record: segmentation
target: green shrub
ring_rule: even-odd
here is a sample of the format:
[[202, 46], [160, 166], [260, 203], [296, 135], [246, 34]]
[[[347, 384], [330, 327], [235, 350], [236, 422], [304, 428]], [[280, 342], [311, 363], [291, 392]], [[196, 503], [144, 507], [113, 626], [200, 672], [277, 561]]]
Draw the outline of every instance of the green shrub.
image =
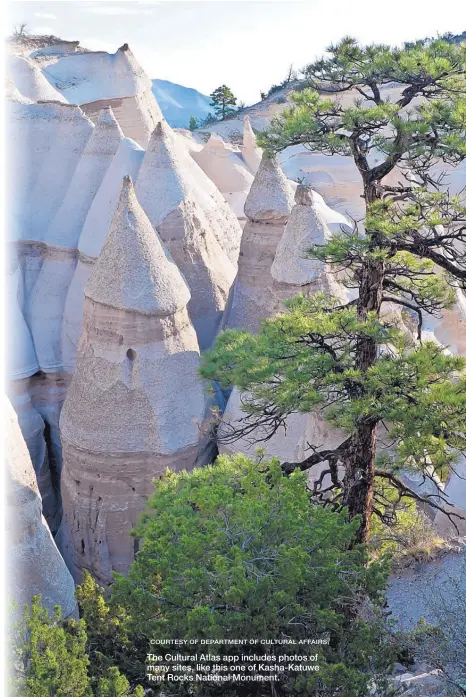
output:
[[[274, 685], [277, 695], [310, 695], [319, 687], [318, 695], [354, 697], [366, 695], [371, 674], [388, 670], [389, 656], [378, 611], [387, 574], [386, 564], [379, 562], [369, 563], [363, 546], [348, 547], [359, 521], [347, 524], [344, 513], [335, 513], [309, 504], [305, 475], [298, 472], [287, 478], [283, 475], [278, 461], [257, 464], [242, 455], [231, 458], [221, 456], [215, 465], [184, 473], [169, 472], [160, 480], [135, 533], [141, 540], [140, 549], [127, 577], [117, 576], [110, 602], [125, 608], [129, 618], [130, 633], [139, 638], [154, 639], [196, 639], [259, 638], [264, 640], [321, 638], [329, 642], [311, 650], [318, 653], [321, 669], [318, 675], [287, 673]], [[163, 683], [164, 695], [217, 695], [220, 687], [207, 683], [192, 683], [187, 693], [184, 685]], [[270, 683], [227, 683], [222, 686], [222, 695], [245, 695], [270, 695]], [[372, 601], [372, 620], [363, 620], [359, 611], [361, 599]], [[244, 648], [219, 643], [214, 653], [239, 655]], [[289, 646], [273, 646], [275, 656], [289, 652]]]

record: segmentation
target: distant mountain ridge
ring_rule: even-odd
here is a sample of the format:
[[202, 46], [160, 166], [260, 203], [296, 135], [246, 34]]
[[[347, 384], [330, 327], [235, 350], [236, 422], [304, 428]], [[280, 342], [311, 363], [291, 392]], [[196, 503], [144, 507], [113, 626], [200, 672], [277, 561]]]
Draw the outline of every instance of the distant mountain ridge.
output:
[[188, 128], [190, 117], [195, 116], [198, 120], [202, 120], [213, 110], [210, 104], [211, 98], [201, 93], [195, 89], [186, 87], [166, 80], [154, 79], [152, 82], [152, 91], [167, 122], [173, 127]]

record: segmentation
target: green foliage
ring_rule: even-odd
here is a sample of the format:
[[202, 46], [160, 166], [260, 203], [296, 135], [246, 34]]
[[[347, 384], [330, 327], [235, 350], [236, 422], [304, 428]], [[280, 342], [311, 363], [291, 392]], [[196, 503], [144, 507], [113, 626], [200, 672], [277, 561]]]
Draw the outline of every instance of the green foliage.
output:
[[[387, 174], [395, 164], [403, 159], [403, 165], [415, 172], [424, 169], [427, 160], [437, 157], [453, 163], [458, 162], [466, 153], [464, 140], [465, 124], [465, 85], [466, 47], [438, 40], [426, 46], [414, 46], [402, 49], [394, 49], [381, 45], [360, 47], [354, 39], [347, 38], [329, 49], [330, 57], [309, 65], [304, 73], [311, 88], [292, 94], [294, 105], [272, 121], [271, 128], [261, 136], [260, 145], [274, 153], [292, 144], [304, 143], [311, 151], [361, 157], [365, 162], [370, 153], [381, 152], [388, 156], [389, 169], [380, 166], [380, 174]], [[335, 94], [331, 97], [321, 97], [318, 91], [338, 92], [352, 87], [359, 91], [362, 98], [349, 107], [344, 107]], [[400, 99], [394, 103], [384, 99], [380, 89], [391, 81], [401, 84]], [[413, 100], [417, 97], [427, 97], [414, 105]]]
[[52, 620], [46, 610], [42, 607], [39, 596], [34, 596], [30, 606], [25, 606], [22, 620], [15, 626], [12, 638], [13, 642], [14, 657], [12, 663], [14, 667], [12, 694], [21, 697], [92, 697], [92, 691], [88, 673], [89, 660], [85, 650], [86, 644], [85, 626], [83, 621], [76, 622], [72, 620], [62, 623], [61, 609], [57, 606]]
[[76, 597], [79, 604], [80, 614], [86, 623], [87, 644], [90, 661], [90, 672], [95, 684], [103, 677], [108, 677], [108, 672], [115, 663], [125, 676], [129, 677], [132, 684], [142, 681], [145, 675], [145, 670], [140, 666], [138, 661], [140, 654], [144, 654], [146, 646], [136, 638], [130, 638], [129, 631], [129, 618], [125, 610], [116, 603], [109, 604], [104, 598], [104, 589], [100, 587], [86, 570], [83, 570], [83, 583], [76, 588]]
[[100, 678], [97, 686], [96, 697], [144, 697], [144, 690], [142, 686], [138, 686], [131, 692], [129, 683], [125, 676], [120, 674], [118, 668], [114, 667], [109, 667], [105, 676]]
[[195, 116], [191, 116], [190, 118], [189, 125], [189, 130], [193, 131], [197, 129], [199, 126], [200, 125], [197, 118]]
[[[251, 431], [260, 423], [267, 427], [263, 415], [274, 413], [274, 421], [268, 420], [269, 430], [275, 427], [277, 422], [296, 412], [308, 413], [318, 406], [333, 425], [352, 435], [363, 418], [385, 423], [388, 430], [387, 438], [394, 446], [380, 458], [380, 465], [396, 471], [402, 468], [422, 469], [430, 456], [434, 470], [439, 471], [466, 447], [466, 378], [456, 375], [465, 367], [465, 361], [458, 356], [445, 355], [441, 348], [432, 343], [411, 347], [397, 328], [387, 326], [373, 313], [364, 321], [359, 320], [354, 305], [339, 309], [337, 300], [320, 295], [309, 298], [298, 296], [288, 303], [289, 312], [263, 322], [259, 333], [254, 336], [242, 331], [229, 330], [220, 334], [213, 349], [206, 354], [201, 372], [205, 378], [218, 380], [222, 386], [234, 385], [244, 392], [242, 407], [248, 418], [243, 426]], [[366, 371], [357, 368], [355, 358], [361, 336], [370, 337], [379, 348], [378, 357]]]
[[207, 116], [200, 122], [199, 127], [205, 127], [217, 122], [217, 119], [210, 111]]
[[230, 88], [225, 85], [221, 85], [220, 87], [216, 88], [210, 96], [212, 100], [210, 105], [214, 107], [215, 115], [223, 120], [228, 116], [235, 112], [234, 105], [236, 105], [237, 99], [233, 94]]
[[[53, 619], [43, 607], [39, 596], [34, 596], [30, 606], [25, 606], [22, 620], [15, 625], [12, 637], [13, 658], [12, 695], [19, 697], [94, 697], [143, 697], [143, 687], [137, 686], [132, 690], [126, 677], [111, 663], [118, 662], [122, 668], [130, 667], [122, 658], [120, 644], [127, 645], [124, 627], [112, 617], [103, 597], [102, 592], [87, 573], [83, 585], [77, 589], [90, 623], [90, 634], [86, 630], [86, 620], [63, 620], [60, 607], [56, 606]], [[102, 655], [96, 646], [107, 650], [107, 656]]]
[[[255, 463], [243, 456], [233, 458], [221, 457], [215, 465], [181, 473], [169, 472], [160, 480], [135, 533], [141, 540], [140, 549], [127, 577], [118, 575], [112, 589], [112, 602], [125, 607], [130, 615], [133, 635], [149, 638], [224, 639], [231, 637], [270, 639], [285, 637], [294, 639], [321, 638], [330, 640], [322, 646], [314, 646], [311, 651], [320, 653], [322, 669], [319, 673], [320, 695], [365, 696], [371, 673], [388, 669], [389, 659], [382, 632], [383, 623], [364, 621], [353, 611], [363, 597], [372, 598], [376, 618], [388, 570], [384, 562], [367, 564], [368, 558], [363, 547], [347, 548], [358, 522], [347, 525], [344, 515], [309, 505], [305, 474], [297, 473], [285, 478], [277, 461]], [[277, 687], [276, 695], [307, 695], [317, 688], [316, 675], [289, 673]], [[218, 695], [218, 686], [205, 683], [194, 683], [189, 694]], [[269, 695], [270, 685], [248, 683], [248, 695]], [[242, 647], [215, 645], [215, 654], [240, 654]], [[221, 687], [224, 695], [243, 694], [244, 687], [238, 683]], [[164, 683], [164, 694], [187, 694], [180, 685]], [[274, 646], [274, 654], [289, 653], [289, 646]]]
[[392, 559], [392, 566], [402, 567], [414, 561], [426, 561], [435, 557], [438, 552], [445, 548], [446, 541], [439, 537], [432, 523], [423, 512], [418, 509], [414, 500], [400, 497], [399, 493], [396, 488], [386, 483], [383, 479], [377, 478], [375, 486], [375, 495], [377, 511], [379, 515], [373, 516], [371, 527], [371, 536], [369, 544], [369, 551], [375, 556], [390, 554]]

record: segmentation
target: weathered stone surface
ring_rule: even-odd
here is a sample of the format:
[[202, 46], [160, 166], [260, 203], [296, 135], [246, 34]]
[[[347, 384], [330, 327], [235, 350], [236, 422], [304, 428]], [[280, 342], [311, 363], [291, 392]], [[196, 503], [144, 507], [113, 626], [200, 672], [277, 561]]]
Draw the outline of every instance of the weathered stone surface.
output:
[[15, 380], [25, 378], [34, 374], [39, 368], [31, 335], [20, 306], [23, 283], [19, 264], [15, 269], [7, 275], [6, 284], [6, 305], [8, 316], [7, 349], [7, 376], [9, 380]]
[[286, 222], [293, 206], [293, 191], [287, 179], [283, 173], [276, 159], [264, 154], [248, 195], [245, 205], [245, 214], [252, 221], [258, 222], [281, 223]]
[[24, 225], [22, 239], [49, 243], [47, 233], [53, 219], [67, 195], [77, 168], [84, 154], [88, 141], [94, 130], [93, 124], [77, 106], [49, 102], [44, 104], [30, 105], [24, 115], [30, 128], [29, 137], [29, 147], [34, 149], [33, 170], [31, 174], [32, 185], [28, 194], [25, 211], [28, 223]]
[[20, 615], [25, 604], [29, 604], [34, 595], [40, 595], [43, 606], [52, 614], [55, 604], [61, 605], [64, 617], [75, 616], [77, 612], [76, 601], [74, 597], [74, 582], [54, 542], [41, 511], [42, 505], [32, 464], [14, 410], [8, 401], [6, 405], [7, 421], [6, 462], [7, 476], [7, 512], [6, 519], [9, 544], [7, 556], [7, 589], [17, 605], [16, 615]]
[[58, 482], [54, 482], [50, 471], [44, 431], [44, 421], [39, 413], [32, 404], [30, 392], [30, 379], [15, 380], [8, 383], [8, 397], [17, 415], [19, 425], [25, 442], [27, 446], [36, 477], [38, 486], [42, 499], [43, 512], [51, 531], [55, 532], [58, 527], [61, 510], [59, 491], [57, 490]]
[[138, 174], [136, 189], [137, 196], [149, 219], [161, 237], [186, 280], [191, 292], [191, 300], [188, 307], [201, 348], [208, 347], [212, 342], [220, 326], [223, 313], [237, 269], [230, 260], [228, 252], [221, 243], [228, 232], [228, 224], [220, 225], [222, 216], [217, 217], [218, 227], [213, 224], [213, 218], [206, 213], [215, 213], [209, 194], [202, 189], [190, 170], [185, 167], [188, 155], [183, 155], [172, 131], [164, 122], [160, 122], [155, 129]]
[[[55, 533], [60, 524], [62, 515], [62, 507], [60, 489], [60, 483], [63, 461], [62, 446], [59, 428], [59, 420], [70, 379], [69, 374], [60, 372], [48, 373], [40, 372], [29, 378], [27, 386], [27, 394], [30, 399], [34, 412], [38, 413], [43, 421], [43, 432], [42, 436], [45, 441], [46, 453], [46, 461], [43, 465], [44, 478], [50, 477], [52, 488], [43, 498], [44, 512], [52, 532]], [[16, 381], [11, 388], [12, 390], [16, 385]], [[16, 401], [14, 407], [17, 408]], [[39, 487], [41, 486], [39, 478]]]
[[45, 234], [44, 240], [47, 244], [43, 263], [34, 288], [33, 296], [30, 300], [29, 320], [40, 368], [45, 372], [54, 372], [63, 368], [61, 332], [65, 303], [77, 263], [77, 244], [90, 206], [99, 188], [105, 174], [117, 150], [122, 137], [122, 133], [110, 109], [104, 109], [80, 159], [63, 202]]
[[101, 110], [95, 127], [87, 143], [82, 156], [77, 166], [62, 204], [48, 228], [43, 241], [49, 245], [59, 248], [76, 249], [83, 226], [90, 207], [123, 137], [122, 132], [110, 107]]
[[23, 96], [35, 102], [43, 100], [54, 100], [63, 102], [67, 101], [47, 80], [40, 69], [25, 57], [15, 55], [8, 57], [6, 68], [8, 74], [12, 76], [14, 85]]
[[86, 285], [82, 335], [79, 343], [76, 367], [61, 416], [60, 427], [64, 451], [62, 486], [64, 517], [58, 540], [68, 564], [78, 579], [83, 568], [89, 568], [103, 584], [111, 582], [111, 570], [126, 571], [134, 556], [134, 541], [129, 535], [152, 489], [152, 479], [169, 467], [190, 469], [198, 459], [205, 404], [202, 384], [198, 376], [199, 352], [197, 340], [186, 309], [189, 291], [178, 269], [137, 201], [129, 176], [124, 183], [119, 204], [99, 258]]

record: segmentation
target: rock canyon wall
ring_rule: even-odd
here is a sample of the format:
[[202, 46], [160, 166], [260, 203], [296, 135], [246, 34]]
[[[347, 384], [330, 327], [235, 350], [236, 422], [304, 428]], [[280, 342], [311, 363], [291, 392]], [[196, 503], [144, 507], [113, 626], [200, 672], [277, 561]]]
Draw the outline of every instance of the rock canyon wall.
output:
[[[104, 585], [111, 583], [113, 571], [126, 571], [138, 546], [130, 534], [152, 488], [152, 480], [167, 468], [191, 468], [213, 457], [209, 434], [212, 401], [198, 375], [200, 352], [210, 347], [221, 328], [237, 328], [257, 332], [263, 320], [286, 310], [284, 302], [298, 293], [330, 292], [345, 302], [348, 292], [323, 263], [305, 257], [310, 245], [323, 243], [360, 213], [360, 181], [348, 158], [318, 156], [294, 145], [275, 159], [260, 152], [253, 128], [263, 128], [281, 106], [264, 103], [213, 127], [211, 137], [174, 130], [164, 121], [151, 90], [151, 82], [126, 44], [114, 54], [88, 51], [75, 42], [11, 55], [8, 64], [8, 156], [12, 166], [9, 192], [7, 293], [9, 311], [8, 394], [18, 418], [10, 423], [20, 454], [11, 457], [25, 468], [17, 491], [28, 489], [28, 496], [18, 495], [11, 511], [27, 511], [38, 547], [47, 561], [46, 574], [55, 573], [61, 584], [60, 591], [41, 577], [19, 593], [27, 601], [35, 587], [64, 606], [65, 614], [73, 613], [72, 580], [47, 529], [51, 530], [75, 579], [87, 568]], [[303, 459], [311, 442], [338, 444], [342, 438], [318, 415], [291, 414], [285, 428], [263, 443], [260, 430], [232, 442], [227, 435], [244, 417], [241, 403], [249, 397], [233, 389], [219, 427], [219, 450], [253, 454], [263, 444], [267, 454], [290, 460]], [[425, 327], [426, 335], [449, 347], [450, 352], [466, 355], [466, 302], [459, 292], [456, 307]], [[466, 463], [460, 461], [444, 487], [458, 509], [466, 508]], [[19, 534], [21, 564], [35, 564], [35, 553], [24, 532]], [[223, 410], [221, 392], [215, 398]], [[49, 528], [40, 516], [41, 506]]]

